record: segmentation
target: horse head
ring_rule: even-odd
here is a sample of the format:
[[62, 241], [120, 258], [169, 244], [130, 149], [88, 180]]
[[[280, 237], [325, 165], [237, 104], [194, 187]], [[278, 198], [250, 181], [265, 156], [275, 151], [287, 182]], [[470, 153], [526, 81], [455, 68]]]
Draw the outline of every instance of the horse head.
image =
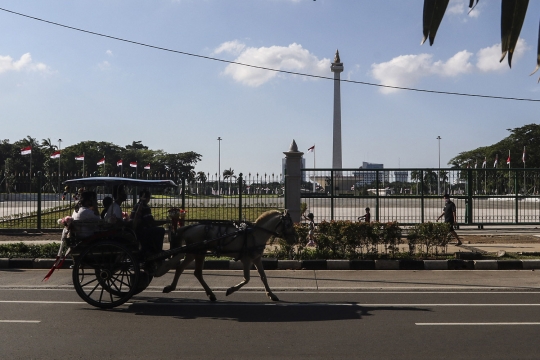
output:
[[288, 244], [292, 245], [298, 242], [298, 236], [294, 227], [294, 223], [286, 208], [280, 216], [280, 220], [281, 228], [279, 232], [279, 237], [285, 240]]

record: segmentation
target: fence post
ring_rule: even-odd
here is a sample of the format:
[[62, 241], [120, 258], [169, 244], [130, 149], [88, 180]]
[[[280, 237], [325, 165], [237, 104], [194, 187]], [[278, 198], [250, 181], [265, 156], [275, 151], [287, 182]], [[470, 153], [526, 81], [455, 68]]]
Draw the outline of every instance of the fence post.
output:
[[[376, 205], [375, 218], [376, 222], [379, 222], [379, 172], [380, 171], [376, 170], [376, 187], [375, 185], [376, 191]], [[383, 175], [384, 177], [384, 174]]]
[[38, 186], [37, 195], [37, 231], [40, 232], [42, 227], [42, 213], [41, 215], [42, 209], [41, 211], [42, 203], [41, 182], [41, 171], [37, 171], [37, 188]]
[[514, 182], [515, 202], [515, 223], [518, 224], [519, 222], [519, 207], [518, 184], [518, 170], [514, 170]]
[[290, 214], [292, 219], [295, 223], [299, 223], [301, 219], [300, 207], [301, 203], [301, 186], [302, 164], [301, 160], [304, 153], [299, 151], [298, 152], [298, 147], [294, 139], [293, 139], [288, 152], [282, 152], [286, 155], [285, 162], [285, 202], [287, 205], [287, 209]]
[[425, 216], [424, 211], [424, 171], [422, 170], [420, 170], [420, 184], [421, 188], [420, 192], [421, 200], [421, 223], [424, 223]]
[[238, 199], [239, 209], [239, 218], [238, 218], [241, 223], [242, 219], [242, 201], [243, 183], [243, 175], [241, 172], [238, 177], [238, 189], [239, 195]]
[[467, 169], [467, 198], [466, 209], [467, 211], [466, 222], [470, 226], [473, 222], [473, 199], [472, 195], [473, 191], [472, 172], [472, 169], [468, 168], [470, 169]]
[[184, 172], [182, 172], [181, 175], [181, 205], [182, 210], [185, 210], [185, 193], [186, 177]]
[[334, 174], [334, 169], [331, 169], [330, 174], [330, 197], [331, 195], [330, 202], [331, 220], [334, 220], [334, 203], [335, 191]]

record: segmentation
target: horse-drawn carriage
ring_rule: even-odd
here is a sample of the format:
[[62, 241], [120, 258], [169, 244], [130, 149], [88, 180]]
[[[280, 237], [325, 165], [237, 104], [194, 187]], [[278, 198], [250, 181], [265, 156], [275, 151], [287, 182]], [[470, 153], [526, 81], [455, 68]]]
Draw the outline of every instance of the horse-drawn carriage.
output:
[[[169, 237], [171, 249], [149, 253], [142, 250], [140, 233], [135, 231], [131, 221], [118, 221], [112, 224], [104, 221], [72, 221], [65, 226], [62, 235], [62, 243], [55, 263], [47, 275], [46, 280], [57, 269], [61, 268], [65, 257], [70, 256], [74, 259], [72, 278], [75, 289], [79, 296], [89, 304], [101, 308], [113, 308], [123, 304], [135, 295], [145, 290], [154, 277], [162, 276], [173, 268], [177, 269], [172, 283], [162, 290], [167, 293], [174, 290], [182, 271], [195, 259], [195, 275], [205, 290], [210, 300], [215, 301], [216, 297], [203, 279], [202, 272], [205, 257], [210, 251], [242, 261], [244, 269], [244, 278], [242, 282], [228, 289], [227, 296], [239, 289], [249, 281], [251, 265], [255, 265], [263, 282], [267, 295], [273, 300], [278, 300], [268, 286], [261, 259], [267, 240], [273, 236], [281, 238], [291, 243], [296, 240], [296, 235], [290, 215], [286, 212], [272, 211], [265, 212], [253, 223], [248, 222], [208, 221], [178, 227], [179, 212], [174, 210], [169, 213], [171, 219], [157, 222], [162, 225], [169, 223]], [[175, 182], [168, 180], [141, 180], [125, 178], [92, 177], [70, 180], [63, 183], [67, 186], [83, 187], [88, 190], [98, 186], [111, 187], [121, 185], [142, 188], [159, 188], [176, 187]], [[94, 227], [91, 236], [80, 236], [81, 228]]]

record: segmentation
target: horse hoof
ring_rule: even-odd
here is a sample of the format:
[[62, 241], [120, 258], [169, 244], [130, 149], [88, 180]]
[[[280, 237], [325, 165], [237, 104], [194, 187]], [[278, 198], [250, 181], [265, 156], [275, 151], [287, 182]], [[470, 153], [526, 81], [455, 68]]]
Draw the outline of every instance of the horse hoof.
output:
[[208, 296], [210, 300], [210, 301], [215, 302], [217, 299], [215, 295], [213, 294], [212, 294]]
[[163, 288], [163, 293], [169, 293], [174, 289], [170, 286], [167, 286]]
[[228, 290], [227, 288], [226, 295], [227, 296], [231, 295], [234, 291], [233, 289], [229, 288]]
[[278, 297], [276, 295], [272, 294], [267, 294], [269, 298], [273, 301], [280, 301]]

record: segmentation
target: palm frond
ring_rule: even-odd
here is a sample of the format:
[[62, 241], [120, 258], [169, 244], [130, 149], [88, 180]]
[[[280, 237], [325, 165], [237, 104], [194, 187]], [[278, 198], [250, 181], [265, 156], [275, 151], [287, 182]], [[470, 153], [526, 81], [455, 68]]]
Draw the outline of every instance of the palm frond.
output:
[[502, 0], [501, 5], [501, 33], [502, 55], [500, 61], [503, 61], [508, 52], [508, 61], [510, 68], [513, 54], [523, 25], [529, 2], [529, 0]]
[[[540, 25], [539, 27], [538, 45], [537, 50], [537, 64], [536, 69], [529, 75], [532, 75], [537, 72], [540, 67]], [[540, 84], [540, 77], [538, 81]]]
[[433, 45], [434, 40], [435, 36], [444, 16], [449, 0], [424, 0], [423, 27], [423, 33], [424, 37], [421, 43], [422, 44], [429, 38], [430, 42], [430, 46]]

